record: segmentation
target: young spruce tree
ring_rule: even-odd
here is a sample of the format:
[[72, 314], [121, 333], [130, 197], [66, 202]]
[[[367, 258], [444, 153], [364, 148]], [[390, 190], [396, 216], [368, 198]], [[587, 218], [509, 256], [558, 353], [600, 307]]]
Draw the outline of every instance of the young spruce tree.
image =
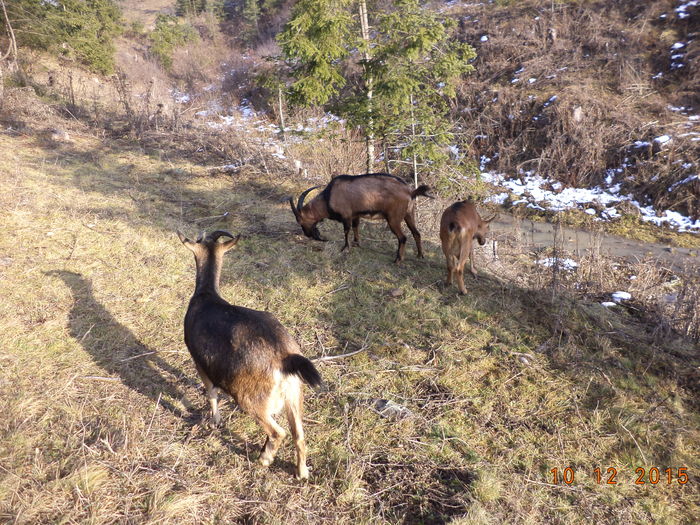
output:
[[364, 0], [300, 0], [293, 10], [291, 19], [278, 38], [285, 59], [294, 79], [288, 90], [290, 102], [303, 105], [326, 105], [360, 128], [368, 139], [368, 153], [374, 139], [381, 140], [386, 150], [398, 149], [402, 161], [413, 162], [415, 176], [416, 165], [435, 164], [445, 159], [445, 147], [452, 139], [450, 122], [447, 116], [450, 100], [454, 98], [456, 86], [461, 77], [474, 69], [469, 62], [475, 57], [474, 48], [451, 38], [455, 21], [440, 18], [437, 13], [427, 9], [417, 0], [393, 0], [378, 7], [365, 7], [370, 29], [361, 29]]

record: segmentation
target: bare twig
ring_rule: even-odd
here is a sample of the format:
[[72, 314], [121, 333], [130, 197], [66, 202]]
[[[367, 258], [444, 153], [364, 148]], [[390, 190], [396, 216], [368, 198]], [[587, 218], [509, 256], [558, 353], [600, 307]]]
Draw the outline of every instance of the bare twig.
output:
[[329, 361], [343, 358], [352, 356], [364, 351], [368, 348], [365, 346], [357, 350], [351, 352], [338, 355], [324, 356], [313, 358], [312, 361], [315, 362]]

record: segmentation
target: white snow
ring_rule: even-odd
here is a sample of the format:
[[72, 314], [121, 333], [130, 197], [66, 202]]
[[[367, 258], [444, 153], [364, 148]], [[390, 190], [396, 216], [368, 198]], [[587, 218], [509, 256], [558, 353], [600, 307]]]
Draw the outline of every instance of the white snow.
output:
[[[561, 189], [552, 185], [552, 181], [531, 172], [521, 172], [518, 178], [509, 179], [503, 174], [483, 172], [487, 159], [482, 156], [481, 167], [483, 180], [509, 192], [520, 199], [514, 199], [513, 205], [522, 204], [535, 209], [546, 209], [554, 212], [572, 208], [589, 209], [592, 202], [606, 210], [601, 214], [604, 219], [616, 218], [619, 214], [614, 205], [623, 202], [628, 202], [640, 210], [642, 220], [660, 225], [667, 225], [675, 228], [680, 232], [700, 232], [700, 220], [695, 221], [677, 212], [668, 210], [658, 213], [653, 206], [641, 204], [630, 195], [621, 194], [620, 184], [612, 184], [615, 172], [610, 169], [606, 181], [609, 187], [577, 188], [568, 187]], [[494, 198], [502, 202], [506, 199], [500, 194]]]
[[548, 99], [543, 105], [543, 107], [547, 107], [557, 100], [558, 99], [558, 95], [554, 95]]
[[629, 292], [621, 291], [616, 291], [611, 294], [613, 299], [616, 303], [620, 303], [621, 301], [625, 301], [630, 300], [632, 296]]
[[614, 302], [610, 302], [606, 301], [607, 302], [601, 302], [600, 304], [605, 307], [609, 308], [617, 305], [618, 304]]
[[675, 10], [678, 15], [678, 18], [683, 19], [687, 18], [691, 15], [687, 11], [689, 7], [695, 7], [700, 5], [700, 0], [689, 0], [679, 6]]
[[683, 185], [694, 180], [698, 179], [698, 174], [687, 177], [687, 178], [677, 182], [670, 186], [668, 189], [669, 192], [673, 191], [676, 187]]
[[573, 260], [569, 258], [557, 258], [552, 257], [548, 258], [545, 258], [537, 261], [537, 264], [547, 267], [551, 267], [555, 266], [563, 270], [572, 271], [578, 268], [579, 264]]
[[489, 39], [488, 35], [485, 35], [481, 36], [480, 40], [481, 42], [485, 42], [489, 40]]
[[189, 94], [180, 92], [176, 90], [171, 90], [171, 95], [176, 103], [182, 104], [189, 103], [191, 100], [191, 95]]
[[656, 137], [653, 141], [663, 145], [671, 140], [672, 140], [670, 136], [666, 135], [661, 135], [663, 136]]

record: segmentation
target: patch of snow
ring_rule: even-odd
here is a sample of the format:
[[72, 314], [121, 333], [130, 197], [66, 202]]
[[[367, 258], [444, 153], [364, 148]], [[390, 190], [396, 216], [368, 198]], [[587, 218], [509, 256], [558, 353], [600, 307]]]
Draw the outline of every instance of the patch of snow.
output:
[[531, 84], [537, 81], [537, 78], [529, 78], [527, 82]]
[[630, 300], [632, 296], [629, 292], [621, 291], [617, 291], [612, 293], [612, 299], [617, 303]]
[[543, 107], [547, 107], [553, 103], [558, 99], [558, 96], [556, 95], [552, 95], [543, 105]]
[[498, 204], [498, 205], [502, 205], [507, 199], [509, 195], [506, 191], [502, 193], [496, 194], [489, 197], [484, 200], [484, 202]]
[[597, 213], [595, 209], [591, 208], [588, 208], [584, 210], [585, 213], [591, 215], [596, 215]]
[[677, 7], [675, 10], [679, 19], [684, 19], [690, 17], [690, 15], [687, 11], [689, 7], [695, 7], [700, 5], [700, 0], [689, 0]]
[[664, 135], [654, 138], [654, 142], [656, 142], [662, 145], [672, 140], [670, 136], [666, 135]]
[[545, 258], [537, 261], [537, 264], [547, 267], [557, 267], [563, 270], [572, 271], [578, 268], [579, 264], [573, 260], [569, 258], [559, 258], [551, 257], [549, 258]]
[[170, 92], [173, 99], [176, 103], [181, 104], [189, 103], [191, 100], [191, 95], [189, 94], [180, 92], [176, 90], [171, 90]]
[[698, 174], [687, 177], [687, 178], [677, 182], [670, 186], [668, 189], [669, 192], [673, 191], [677, 187], [688, 183], [699, 178]]
[[[551, 181], [539, 175], [529, 172], [522, 172], [516, 179], [508, 179], [502, 174], [483, 172], [486, 158], [482, 156], [482, 180], [509, 191], [521, 199], [513, 201], [513, 205], [522, 203], [533, 208], [541, 202], [548, 210], [556, 212], [579, 207], [585, 209], [591, 208], [591, 202], [606, 209], [602, 215], [604, 219], [616, 218], [619, 214], [613, 206], [621, 202], [628, 202], [640, 210], [642, 220], [660, 225], [667, 225], [675, 228], [680, 232], [700, 232], [700, 220], [694, 220], [677, 212], [668, 210], [658, 214], [653, 206], [644, 206], [628, 195], [624, 195], [620, 193], [621, 188], [619, 183], [606, 188], [597, 187], [589, 188], [575, 188], [569, 187], [559, 190], [550, 190]], [[608, 172], [608, 185], [613, 181], [613, 173]]]
[[613, 302], [606, 301], [600, 303], [601, 305], [607, 308], [613, 307], [617, 305], [617, 303]]
[[481, 42], [485, 42], [489, 40], [489, 39], [488, 35], [485, 35], [481, 36], [480, 40]]
[[682, 42], [676, 42], [678, 43], [674, 43], [671, 47], [672, 50], [675, 50], [680, 49], [686, 46], [686, 43]]

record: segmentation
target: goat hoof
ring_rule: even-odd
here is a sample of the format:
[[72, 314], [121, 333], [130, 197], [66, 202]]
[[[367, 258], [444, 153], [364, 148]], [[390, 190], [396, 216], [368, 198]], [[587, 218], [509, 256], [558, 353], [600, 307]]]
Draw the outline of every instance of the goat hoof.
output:
[[259, 460], [262, 465], [268, 467], [266, 466], [270, 466], [272, 462], [272, 459], [266, 457], [262, 457], [262, 455]]
[[309, 479], [309, 473], [308, 469], [303, 469], [296, 473], [295, 478], [298, 480], [305, 480]]
[[221, 422], [212, 419], [208, 419], [205, 423], [205, 426], [212, 430], [219, 428], [221, 426]]

